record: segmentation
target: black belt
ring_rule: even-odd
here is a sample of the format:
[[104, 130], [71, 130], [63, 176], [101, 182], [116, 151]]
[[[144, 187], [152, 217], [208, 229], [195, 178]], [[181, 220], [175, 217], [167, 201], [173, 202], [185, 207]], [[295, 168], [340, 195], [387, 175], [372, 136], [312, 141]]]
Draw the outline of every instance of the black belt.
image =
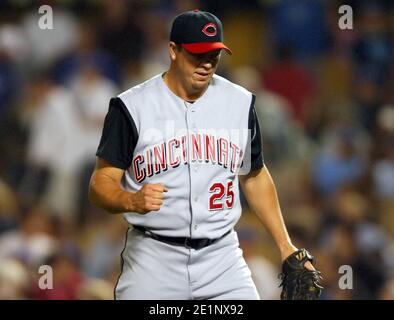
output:
[[156, 240], [175, 245], [185, 246], [187, 248], [192, 248], [197, 250], [205, 247], [210, 245], [226, 236], [232, 231], [230, 230], [228, 231], [219, 238], [214, 239], [204, 238], [199, 238], [177, 237], [171, 237], [158, 235], [153, 233], [144, 227], [135, 225], [134, 224], [133, 228]]

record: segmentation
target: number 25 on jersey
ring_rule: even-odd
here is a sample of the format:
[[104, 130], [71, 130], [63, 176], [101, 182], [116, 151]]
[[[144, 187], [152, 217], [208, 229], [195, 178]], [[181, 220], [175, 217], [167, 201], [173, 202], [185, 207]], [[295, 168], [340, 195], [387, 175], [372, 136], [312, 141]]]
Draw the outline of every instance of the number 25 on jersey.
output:
[[223, 210], [225, 208], [229, 209], [232, 208], [234, 201], [234, 193], [232, 189], [233, 185], [233, 181], [228, 181], [227, 186], [220, 182], [215, 183], [210, 186], [209, 190], [210, 194], [209, 201], [209, 211], [219, 210]]

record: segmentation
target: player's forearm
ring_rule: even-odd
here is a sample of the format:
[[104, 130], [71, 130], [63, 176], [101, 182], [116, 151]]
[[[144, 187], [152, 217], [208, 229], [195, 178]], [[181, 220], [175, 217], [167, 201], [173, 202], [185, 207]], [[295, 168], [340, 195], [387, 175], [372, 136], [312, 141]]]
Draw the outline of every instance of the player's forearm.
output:
[[121, 213], [131, 211], [133, 211], [133, 205], [132, 198], [133, 194], [124, 190], [114, 181], [109, 177], [97, 175], [93, 175], [90, 183], [89, 190], [89, 199], [91, 203], [100, 208], [111, 213]]
[[249, 204], [260, 220], [272, 236], [280, 251], [283, 259], [295, 249], [287, 232], [281, 211], [275, 186], [273, 180], [265, 166], [256, 176], [251, 176], [247, 178], [241, 178], [242, 187]]

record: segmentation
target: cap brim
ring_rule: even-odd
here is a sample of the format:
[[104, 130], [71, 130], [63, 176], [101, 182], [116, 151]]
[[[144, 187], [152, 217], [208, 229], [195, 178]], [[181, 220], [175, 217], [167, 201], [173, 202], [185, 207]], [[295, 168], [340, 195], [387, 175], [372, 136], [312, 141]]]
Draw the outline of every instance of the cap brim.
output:
[[226, 46], [221, 42], [199, 42], [201, 43], [182, 44], [182, 47], [189, 52], [198, 54], [205, 53], [216, 50], [220, 49], [224, 49], [227, 53], [231, 55], [232, 51]]

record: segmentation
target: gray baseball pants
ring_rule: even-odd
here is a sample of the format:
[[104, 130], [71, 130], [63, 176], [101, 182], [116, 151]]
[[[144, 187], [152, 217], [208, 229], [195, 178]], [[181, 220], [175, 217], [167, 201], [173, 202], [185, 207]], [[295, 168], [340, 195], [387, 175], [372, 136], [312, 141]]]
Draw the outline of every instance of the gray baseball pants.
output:
[[239, 247], [237, 234], [234, 230], [221, 239], [208, 246], [198, 250], [170, 244], [156, 240], [130, 227], [127, 233], [125, 248], [122, 253], [122, 271], [115, 289], [115, 299], [124, 300], [189, 300], [193, 299], [200, 300], [216, 299], [223, 300], [258, 300], [259, 296], [251, 277], [251, 273], [242, 255], [242, 251]]

